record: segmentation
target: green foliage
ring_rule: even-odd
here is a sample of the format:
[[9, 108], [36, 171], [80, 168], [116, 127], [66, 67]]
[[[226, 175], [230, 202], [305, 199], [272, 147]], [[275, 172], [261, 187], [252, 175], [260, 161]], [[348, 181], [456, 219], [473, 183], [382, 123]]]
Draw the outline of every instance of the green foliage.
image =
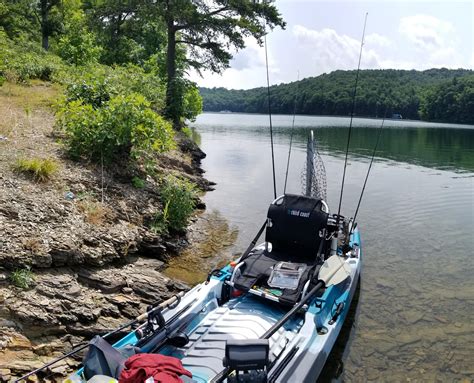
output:
[[[425, 71], [387, 70], [362, 70], [360, 73], [356, 104], [356, 114], [360, 116], [382, 117], [385, 113], [389, 117], [394, 113], [401, 113], [404, 118], [418, 119], [420, 102], [426, 90], [433, 85], [457, 77], [472, 75], [472, 71], [466, 70], [430, 69]], [[331, 73], [286, 84], [271, 86], [272, 111], [276, 113], [293, 114], [295, 97], [297, 101], [296, 110], [298, 114], [331, 115], [348, 116], [351, 111], [353, 89], [356, 71], [336, 71]], [[247, 90], [229, 90], [222, 88], [200, 88], [205, 111], [216, 111], [229, 110], [233, 112], [266, 113], [268, 109], [266, 88], [258, 88]]]
[[60, 108], [57, 115], [57, 124], [66, 134], [65, 144], [71, 156], [75, 158], [86, 157], [92, 160], [109, 162], [115, 159], [139, 158], [141, 155], [151, 151], [163, 152], [174, 148], [173, 132], [169, 124], [160, 116], [150, 109], [150, 103], [140, 94], [131, 94], [127, 96], [116, 96], [103, 103], [100, 108], [95, 108], [90, 104], [86, 104], [81, 100], [76, 100], [64, 103]]
[[[242, 0], [236, 1], [226, 1], [218, 0], [202, 2], [197, 2], [192, 0], [154, 1], [154, 9], [167, 24], [166, 30], [168, 43], [166, 56], [167, 84], [165, 116], [171, 120], [176, 128], [180, 128], [181, 117], [186, 117], [185, 93], [183, 90], [184, 74], [188, 68], [193, 68], [199, 72], [204, 69], [219, 73], [228, 67], [232, 56], [230, 49], [238, 50], [245, 47], [245, 38], [251, 36], [261, 42], [267, 28], [272, 29], [277, 26], [284, 28], [285, 24], [276, 7], [269, 1]], [[184, 48], [186, 52], [184, 57], [180, 55]]]
[[58, 165], [56, 161], [52, 159], [30, 158], [32, 159], [19, 159], [17, 163], [13, 168], [17, 171], [26, 174], [32, 177], [35, 181], [40, 182], [44, 182], [52, 178], [52, 176], [56, 173], [58, 169]]
[[474, 124], [474, 74], [469, 76], [458, 78], [456, 77], [452, 79], [433, 86], [426, 90], [422, 99], [420, 110], [422, 118], [431, 121], [452, 122], [470, 124]]
[[162, 110], [164, 103], [164, 86], [158, 76], [135, 65], [129, 64], [122, 67], [110, 67], [102, 65], [91, 65], [80, 68], [66, 81], [67, 84], [66, 97], [68, 101], [79, 100], [86, 104], [91, 104], [96, 108], [101, 107], [103, 103], [109, 101], [111, 97], [136, 93], [142, 94], [150, 103], [151, 108], [158, 112]]
[[66, 98], [67, 102], [78, 101], [82, 103], [91, 105], [94, 108], [100, 108], [105, 103], [109, 101], [111, 96], [111, 91], [104, 76], [96, 76], [95, 72], [92, 74], [88, 73], [78, 79], [69, 83], [66, 90]]
[[4, 32], [0, 32], [0, 76], [4, 77], [9, 81], [21, 83], [27, 83], [29, 79], [51, 80], [55, 72], [63, 69], [64, 65], [60, 58], [52, 54], [48, 54], [43, 50], [33, 44], [25, 42], [15, 42], [9, 39]]
[[187, 89], [184, 96], [183, 104], [183, 117], [191, 121], [195, 121], [196, 117], [201, 113], [202, 113], [202, 109], [203, 105], [202, 98], [197, 87], [193, 84], [190, 84]]
[[34, 275], [31, 270], [27, 269], [17, 269], [10, 274], [9, 278], [11, 283], [16, 286], [23, 289], [28, 289], [34, 282]]
[[65, 34], [60, 37], [57, 50], [58, 54], [68, 63], [76, 65], [84, 65], [97, 62], [101, 52], [101, 48], [96, 44], [94, 34], [88, 32], [85, 17], [82, 11], [75, 11], [67, 22], [65, 30]]
[[161, 198], [163, 205], [163, 211], [158, 213], [152, 226], [157, 232], [167, 232], [168, 230], [177, 231], [182, 231], [187, 225], [189, 219], [195, 208], [195, 201], [197, 196], [195, 186], [189, 181], [180, 179], [170, 175], [164, 178], [163, 181], [160, 192]]
[[193, 132], [190, 127], [186, 126], [181, 129], [181, 130], [184, 135], [190, 139], [194, 138], [193, 137]]
[[135, 176], [132, 179], [132, 184], [135, 188], [139, 189], [143, 189], [145, 186], [145, 180], [142, 179], [142, 178]]
[[114, 0], [102, 0], [91, 2], [85, 2], [84, 7], [89, 19], [89, 24], [97, 36], [103, 49], [101, 58], [101, 62], [109, 65], [131, 63], [142, 66], [151, 56], [161, 52], [166, 45], [165, 22], [156, 12], [151, 2], [145, 2], [141, 0], [131, 0], [126, 2]]

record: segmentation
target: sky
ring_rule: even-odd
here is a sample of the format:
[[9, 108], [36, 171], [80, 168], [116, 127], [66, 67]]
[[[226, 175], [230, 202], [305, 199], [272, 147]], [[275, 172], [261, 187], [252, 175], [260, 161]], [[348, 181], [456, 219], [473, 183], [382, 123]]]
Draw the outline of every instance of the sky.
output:
[[[365, 15], [368, 15], [361, 65], [361, 69], [412, 69], [421, 70], [441, 67], [474, 69], [474, 1], [458, 0], [445, 1], [407, 0], [388, 1], [384, 0], [360, 1], [278, 0], [274, 2], [287, 24], [285, 30], [276, 29], [267, 36], [270, 77], [271, 84], [287, 83], [302, 78], [316, 76], [336, 70], [357, 69], [358, 59]], [[201, 77], [196, 73], [190, 73], [190, 78], [200, 86], [211, 87], [225, 87], [231, 89], [247, 89], [266, 85], [265, 50], [249, 37], [245, 49], [235, 53], [229, 68], [221, 74], [215, 74], [205, 71]]]

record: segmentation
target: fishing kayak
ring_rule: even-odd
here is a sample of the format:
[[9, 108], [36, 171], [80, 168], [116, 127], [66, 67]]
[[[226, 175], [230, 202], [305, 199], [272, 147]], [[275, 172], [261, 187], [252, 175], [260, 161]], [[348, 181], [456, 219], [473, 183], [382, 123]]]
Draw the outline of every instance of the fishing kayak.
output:
[[[342, 327], [359, 280], [362, 254], [359, 230], [348, 220], [336, 215], [330, 215], [326, 202], [312, 197], [286, 194], [276, 199], [270, 206], [266, 220], [259, 234], [265, 229], [265, 243], [250, 247], [242, 256], [221, 269], [212, 271], [207, 280], [175, 299], [173, 304], [153, 309], [147, 313], [145, 322], [113, 345], [115, 351], [133, 347], [136, 353], [159, 354], [178, 359], [193, 378], [183, 377], [184, 382], [315, 382], [321, 371]], [[70, 381], [94, 381], [86, 356], [85, 367], [70, 377]]]

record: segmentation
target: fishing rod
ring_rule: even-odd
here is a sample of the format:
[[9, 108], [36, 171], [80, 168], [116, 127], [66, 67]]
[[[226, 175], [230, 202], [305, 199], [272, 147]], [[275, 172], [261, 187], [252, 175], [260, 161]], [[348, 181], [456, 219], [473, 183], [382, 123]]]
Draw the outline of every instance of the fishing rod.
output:
[[365, 16], [364, 26], [362, 36], [358, 64], [353, 94], [350, 121], [348, 136], [346, 148], [344, 167], [341, 188], [339, 203], [337, 217], [337, 222], [339, 223], [343, 194], [347, 163], [348, 157], [348, 153], [350, 141], [353, 122], [353, 117], [355, 110], [357, 88], [359, 76], [361, 60], [365, 34], [368, 13], [368, 11]]
[[[268, 340], [286, 323], [296, 314], [300, 311], [307, 302], [315, 296], [317, 292], [323, 288], [338, 284], [344, 281], [349, 277], [350, 273], [346, 268], [345, 263], [340, 261], [338, 256], [332, 256], [327, 259], [321, 267], [317, 278], [318, 280], [316, 284], [307, 294], [303, 296], [299, 302], [295, 305], [258, 339], [264, 340]], [[235, 370], [229, 366], [227, 366], [213, 378], [209, 383], [221, 383]], [[323, 248], [321, 244], [320, 249]], [[237, 382], [239, 381], [237, 376]]]
[[[168, 309], [173, 307], [173, 305], [180, 301], [182, 296], [184, 296], [184, 292], [181, 292], [163, 302], [147, 312], [143, 313], [135, 319], [106, 334], [102, 338], [104, 339], [113, 335], [135, 324], [148, 318], [149, 315], [159, 310]], [[43, 366], [32, 371], [15, 380], [15, 383], [19, 382], [59, 362], [89, 347], [89, 342], [75, 349], [48, 363]]]
[[379, 129], [375, 145], [373, 151], [371, 159], [365, 179], [360, 196], [355, 213], [353, 217], [353, 222], [356, 223], [356, 219], [365, 190], [367, 182], [372, 166], [375, 156], [380, 139], [382, 131], [386, 117], [386, 112], [385, 112], [381, 125]]
[[272, 164], [273, 180], [274, 196], [275, 200], [277, 197], [276, 186], [275, 165], [274, 154], [273, 131], [272, 123], [271, 104], [270, 83], [269, 76], [268, 55], [267, 50], [267, 46], [266, 33], [264, 36], [265, 56], [266, 66], [267, 88], [268, 105], [269, 123], [270, 130], [271, 148]]
[[290, 135], [290, 139], [288, 155], [286, 171], [284, 186], [283, 194], [285, 194], [287, 185], [287, 181], [289, 169], [290, 160], [292, 145], [294, 130], [295, 123], [295, 119], [297, 107], [297, 100], [299, 84], [299, 72], [298, 70], [297, 77], [297, 86], [295, 95], [294, 100], [294, 107], [292, 123], [291, 131]]

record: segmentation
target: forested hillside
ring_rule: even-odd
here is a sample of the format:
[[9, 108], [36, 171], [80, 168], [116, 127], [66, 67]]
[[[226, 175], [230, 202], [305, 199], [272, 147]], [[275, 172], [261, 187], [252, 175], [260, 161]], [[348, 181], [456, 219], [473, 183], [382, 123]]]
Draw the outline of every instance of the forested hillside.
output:
[[[447, 122], [474, 123], [474, 72], [470, 70], [450, 70], [442, 68], [423, 71], [391, 70], [361, 70], [357, 94], [356, 115], [374, 117], [390, 116], [394, 113], [399, 113], [405, 118]], [[335, 71], [331, 73], [291, 83], [271, 86], [271, 106], [274, 113], [293, 113], [296, 98], [296, 112], [300, 114], [327, 115], [349, 115], [351, 111], [353, 89], [356, 71]], [[268, 111], [266, 87], [247, 90], [229, 90], [222, 88], [200, 88], [205, 111], [221, 111], [226, 110], [234, 112], [264, 113]]]

